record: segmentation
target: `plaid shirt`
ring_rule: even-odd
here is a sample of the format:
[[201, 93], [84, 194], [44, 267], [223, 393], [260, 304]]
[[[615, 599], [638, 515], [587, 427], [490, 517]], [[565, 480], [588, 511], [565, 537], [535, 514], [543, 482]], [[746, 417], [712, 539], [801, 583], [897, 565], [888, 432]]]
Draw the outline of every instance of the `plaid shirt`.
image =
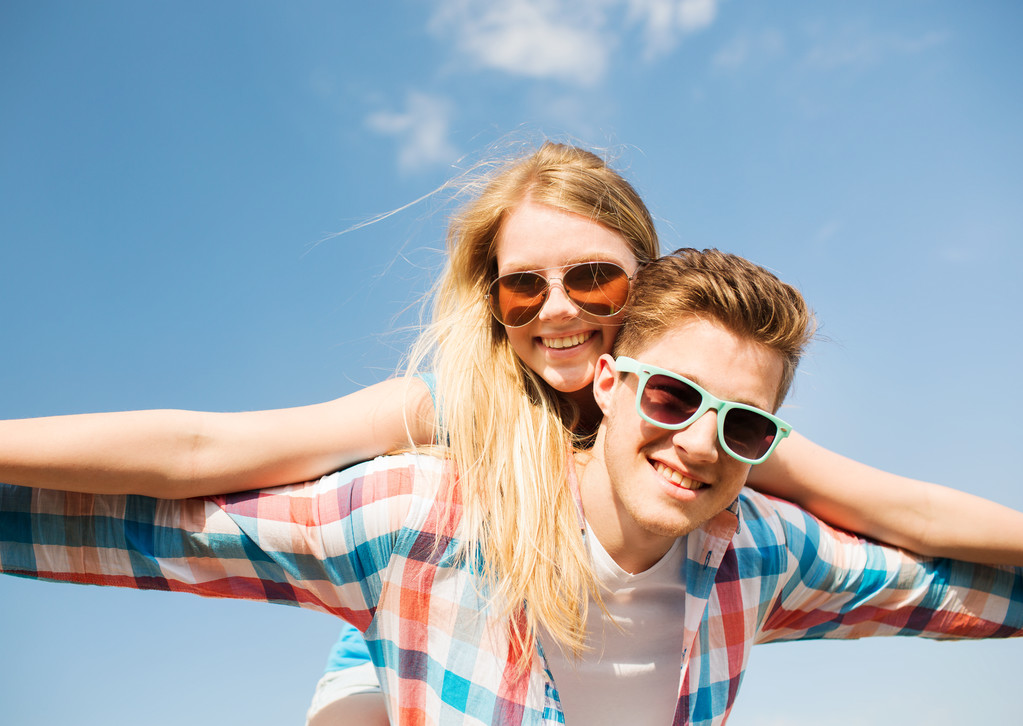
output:
[[[392, 722], [405, 724], [535, 724], [564, 722], [554, 682], [539, 653], [528, 673], [517, 670], [507, 622], [495, 616], [480, 588], [475, 564], [455, 557], [459, 503], [442, 495], [450, 490], [444, 464], [430, 457], [387, 457], [305, 484], [214, 498], [169, 501], [127, 496], [94, 496], [0, 485], [0, 569], [11, 574], [48, 579], [284, 603], [333, 613], [363, 629], [388, 701]], [[681, 575], [686, 587], [684, 647], [675, 724], [723, 724], [733, 704], [753, 644], [775, 641], [889, 635], [964, 638], [1019, 636], [1023, 630], [1023, 568], [992, 568], [945, 560], [922, 560], [836, 532], [796, 507], [745, 490], [734, 505], [687, 538], [687, 559]]]

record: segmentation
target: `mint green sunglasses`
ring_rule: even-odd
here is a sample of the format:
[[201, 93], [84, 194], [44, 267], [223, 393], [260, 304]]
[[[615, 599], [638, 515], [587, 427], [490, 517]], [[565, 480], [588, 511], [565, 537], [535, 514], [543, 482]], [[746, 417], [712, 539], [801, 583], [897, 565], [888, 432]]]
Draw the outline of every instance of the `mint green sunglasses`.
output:
[[674, 372], [642, 363], [624, 355], [615, 360], [618, 372], [638, 374], [639, 380], [636, 399], [637, 411], [641, 418], [653, 425], [670, 430], [681, 430], [692, 424], [711, 409], [717, 411], [718, 439], [724, 451], [737, 460], [750, 464], [760, 464], [772, 454], [779, 442], [792, 432], [791, 426], [779, 418], [758, 408], [741, 403], [719, 399], [694, 382]]

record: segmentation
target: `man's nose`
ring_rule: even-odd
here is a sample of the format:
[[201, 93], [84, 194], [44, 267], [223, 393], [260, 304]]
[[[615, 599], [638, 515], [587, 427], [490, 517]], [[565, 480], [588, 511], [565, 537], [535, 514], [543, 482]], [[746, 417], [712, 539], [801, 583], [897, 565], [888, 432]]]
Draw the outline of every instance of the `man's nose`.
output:
[[720, 455], [718, 443], [717, 419], [718, 413], [713, 410], [708, 410], [698, 419], [685, 428], [674, 432], [672, 439], [673, 445], [685, 452], [688, 460], [704, 463], [715, 463]]

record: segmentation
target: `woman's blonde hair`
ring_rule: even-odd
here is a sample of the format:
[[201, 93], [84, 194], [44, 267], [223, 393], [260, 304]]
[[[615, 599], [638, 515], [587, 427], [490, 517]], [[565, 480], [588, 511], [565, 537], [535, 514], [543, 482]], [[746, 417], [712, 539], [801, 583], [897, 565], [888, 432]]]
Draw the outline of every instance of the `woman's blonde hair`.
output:
[[492, 317], [484, 297], [496, 273], [496, 246], [503, 221], [526, 200], [585, 217], [623, 236], [641, 264], [659, 256], [659, 247], [651, 215], [632, 186], [595, 154], [576, 147], [548, 142], [529, 154], [502, 165], [486, 179], [479, 194], [451, 218], [448, 234], [448, 262], [435, 291], [432, 322], [412, 353], [411, 368], [431, 366], [436, 378], [438, 440], [447, 444], [457, 475], [462, 514], [459, 533], [463, 556], [484, 563], [485, 583], [493, 604], [513, 621], [513, 643], [524, 667], [532, 656], [535, 637], [540, 623], [565, 650], [578, 654], [583, 649], [588, 595], [600, 597], [579, 532], [581, 524], [575, 498], [567, 482], [567, 467], [579, 410], [527, 367], [512, 350], [504, 328]]

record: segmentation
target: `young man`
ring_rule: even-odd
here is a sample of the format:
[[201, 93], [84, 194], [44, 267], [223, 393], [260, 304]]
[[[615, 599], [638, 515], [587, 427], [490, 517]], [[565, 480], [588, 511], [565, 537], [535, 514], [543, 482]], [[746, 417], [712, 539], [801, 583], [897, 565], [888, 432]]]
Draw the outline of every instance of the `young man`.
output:
[[487, 565], [459, 549], [457, 535], [462, 512], [457, 485], [441, 460], [412, 456], [383, 458], [306, 485], [201, 500], [163, 501], [135, 497], [105, 497], [9, 487], [0, 488], [0, 570], [35, 577], [281, 602], [333, 612], [364, 630], [395, 723], [634, 723], [723, 723], [731, 708], [752, 644], [782, 640], [897, 635], [974, 638], [1019, 636], [1023, 631], [1023, 568], [992, 568], [945, 560], [925, 561], [833, 531], [797, 508], [742, 489], [750, 465], [768, 457], [788, 428], [775, 416], [811, 332], [812, 319], [798, 292], [740, 257], [687, 250], [652, 264], [639, 275], [615, 356], [600, 359], [594, 394], [605, 415], [592, 452], [578, 454], [569, 486], [578, 487], [587, 542], [603, 603], [587, 608], [579, 595], [590, 647], [576, 661], [544, 632], [520, 648], [506, 609], [488, 597]]

